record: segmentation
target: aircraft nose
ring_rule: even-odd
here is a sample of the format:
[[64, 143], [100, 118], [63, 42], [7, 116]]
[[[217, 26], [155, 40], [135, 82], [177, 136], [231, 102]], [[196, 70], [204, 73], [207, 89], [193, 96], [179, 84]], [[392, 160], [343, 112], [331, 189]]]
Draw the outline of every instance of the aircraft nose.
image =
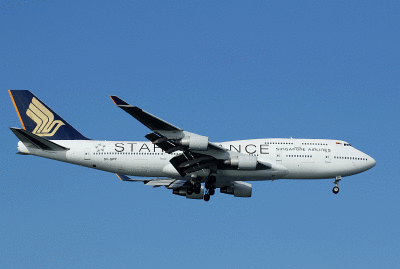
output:
[[363, 167], [365, 170], [363, 171], [370, 169], [376, 165], [376, 161], [371, 157], [369, 155], [365, 154], [365, 159], [368, 160], [364, 163]]
[[360, 169], [360, 171], [365, 171], [370, 169], [376, 165], [376, 161], [371, 157], [368, 155], [364, 153], [363, 152], [363, 157], [361, 162], [356, 165], [354, 165]]
[[368, 159], [369, 169], [375, 166], [376, 165], [376, 161], [371, 157], [369, 155]]

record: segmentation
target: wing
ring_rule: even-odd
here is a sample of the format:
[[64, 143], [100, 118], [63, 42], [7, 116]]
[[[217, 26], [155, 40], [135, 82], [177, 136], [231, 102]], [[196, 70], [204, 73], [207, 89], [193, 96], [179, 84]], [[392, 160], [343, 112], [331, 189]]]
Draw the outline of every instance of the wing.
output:
[[[169, 149], [174, 146], [185, 146], [173, 151], [180, 150], [185, 147], [195, 150], [205, 150], [208, 148], [219, 150], [225, 150], [224, 148], [208, 141], [208, 137], [202, 136], [192, 133], [187, 132], [143, 110], [138, 107], [129, 105], [129, 104], [118, 97], [111, 95], [110, 97], [116, 105], [135, 118], [144, 125], [154, 132], [147, 135], [146, 137], [152, 142]], [[174, 144], [164, 143], [168, 141], [175, 140]]]
[[164, 179], [132, 179], [125, 175], [117, 174], [117, 176], [123, 181], [136, 182], [142, 182], [146, 185], [153, 186], [153, 188], [156, 187], [164, 186], [165, 188], [172, 189], [172, 193], [178, 195], [182, 196], [186, 196], [186, 198], [193, 199], [203, 199], [204, 193], [204, 187], [201, 186], [200, 190], [198, 193], [194, 193], [194, 192], [190, 194], [187, 193], [187, 188], [189, 184], [190, 184], [188, 180]]
[[153, 132], [146, 135], [145, 137], [164, 151], [169, 154], [178, 151], [182, 151], [182, 154], [176, 156], [170, 160], [171, 163], [183, 178], [187, 173], [192, 173], [204, 169], [210, 169], [216, 172], [217, 167], [219, 160], [226, 160], [229, 156], [226, 149], [209, 141], [208, 137], [199, 135], [185, 131], [137, 107], [129, 105], [129, 104], [118, 97], [110, 95], [110, 97], [116, 105], [135, 118]]
[[187, 180], [183, 180], [169, 179], [170, 178], [164, 179], [133, 179], [128, 177], [128, 176], [120, 174], [116, 174], [119, 178], [121, 181], [136, 182], [142, 182], [146, 185], [152, 186], [155, 187], [166, 186], [164, 187], [172, 189], [175, 188], [179, 188], [183, 186], [188, 182]]
[[153, 143], [169, 154], [176, 151], [182, 151], [182, 154], [176, 156], [169, 161], [183, 178], [187, 174], [204, 169], [210, 169], [210, 173], [217, 173], [217, 169], [249, 169], [270, 169], [271, 165], [267, 163], [258, 161], [256, 157], [245, 154], [230, 151], [214, 143], [209, 142], [209, 138], [207, 137], [185, 131], [135, 106], [132, 106], [118, 97], [111, 95], [110, 97], [116, 105], [131, 115], [151, 130], [152, 132], [144, 136]]

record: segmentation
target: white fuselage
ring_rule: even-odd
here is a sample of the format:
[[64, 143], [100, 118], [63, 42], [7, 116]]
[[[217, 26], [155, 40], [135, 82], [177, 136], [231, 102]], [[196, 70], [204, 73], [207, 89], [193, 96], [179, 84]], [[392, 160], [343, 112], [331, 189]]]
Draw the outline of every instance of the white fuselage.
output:
[[[366, 154], [354, 148], [344, 141], [319, 139], [274, 139], [264, 139], [244, 140], [216, 143], [232, 152], [238, 152], [256, 156], [259, 161], [264, 161], [272, 164], [272, 168], [263, 170], [240, 170], [236, 169], [218, 170], [217, 175], [219, 181], [245, 180], [249, 181], [282, 179], [313, 179], [334, 178], [338, 176], [347, 176], [359, 173], [369, 169], [375, 165], [375, 160]], [[166, 177], [178, 179], [182, 179], [174, 167], [170, 164], [169, 160], [181, 152], [167, 154], [150, 142], [130, 141], [69, 140], [56, 140], [53, 142], [70, 149], [67, 151], [49, 152], [25, 146], [22, 142], [17, 143], [20, 152], [57, 160], [110, 172], [127, 175], [145, 177]], [[195, 172], [200, 176], [208, 174], [209, 170]]]

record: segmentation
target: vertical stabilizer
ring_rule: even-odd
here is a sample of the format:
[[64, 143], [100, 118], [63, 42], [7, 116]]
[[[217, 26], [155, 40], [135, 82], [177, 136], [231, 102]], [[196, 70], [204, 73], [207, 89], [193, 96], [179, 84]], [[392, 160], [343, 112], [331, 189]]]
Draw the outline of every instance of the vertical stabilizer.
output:
[[85, 140], [89, 139], [85, 137], [63, 119], [39, 99], [28, 90], [8, 90], [20, 120], [23, 128], [27, 131], [33, 134], [49, 140]]

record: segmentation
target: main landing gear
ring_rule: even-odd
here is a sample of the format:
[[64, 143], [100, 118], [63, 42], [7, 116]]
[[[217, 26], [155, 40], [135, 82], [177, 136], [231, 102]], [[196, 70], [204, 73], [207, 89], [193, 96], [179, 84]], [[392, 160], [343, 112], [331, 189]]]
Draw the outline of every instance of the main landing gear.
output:
[[210, 175], [206, 180], [205, 184], [206, 192], [204, 195], [204, 199], [205, 201], [209, 201], [211, 196], [215, 194], [215, 187], [216, 177], [214, 175]]
[[341, 176], [337, 176], [335, 179], [334, 183], [336, 186], [332, 189], [334, 190], [332, 190], [334, 194], [337, 194], [339, 192], [339, 188], [338, 186], [340, 179], [341, 181]]
[[194, 194], [192, 193], [194, 192], [196, 194], [200, 194], [201, 190], [201, 183], [199, 182], [194, 182], [196, 183], [189, 184], [188, 188], [187, 186], [187, 191], [186, 191], [188, 195]]

